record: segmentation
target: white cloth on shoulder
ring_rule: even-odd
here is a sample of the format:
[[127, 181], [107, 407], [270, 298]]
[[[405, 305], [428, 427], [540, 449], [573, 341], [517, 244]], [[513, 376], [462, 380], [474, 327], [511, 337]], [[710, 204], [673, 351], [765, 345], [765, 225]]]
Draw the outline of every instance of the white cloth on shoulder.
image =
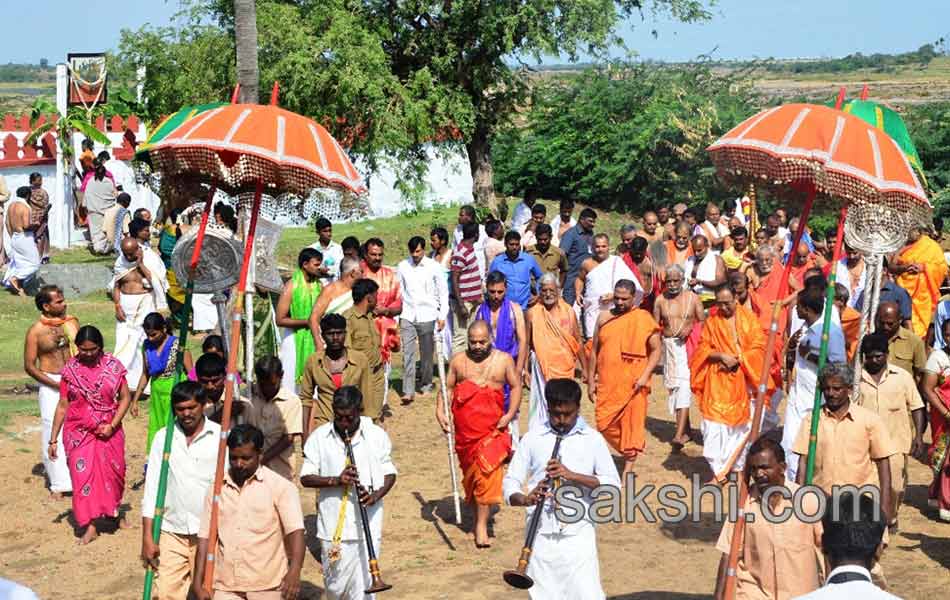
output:
[[156, 310], [152, 294], [147, 293], [133, 295], [120, 293], [120, 305], [125, 315], [125, 321], [116, 323], [115, 350], [113, 354], [123, 365], [127, 370], [126, 380], [130, 388], [137, 386], [143, 369], [142, 354], [142, 346], [146, 338], [143, 326], [145, 317]]
[[531, 375], [531, 384], [529, 401], [530, 405], [529, 423], [528, 428], [529, 431], [537, 427], [544, 427], [548, 424], [549, 418], [546, 403], [545, 391], [546, 381], [539, 362], [533, 350], [530, 355]]
[[690, 373], [687, 354], [684, 341], [677, 337], [663, 337], [663, 343], [664, 385], [667, 389], [670, 415], [675, 415], [676, 409], [688, 409], [691, 404], [692, 394], [690, 384]]
[[[60, 398], [60, 389], [40, 384], [38, 392], [38, 400], [42, 430], [42, 442], [43, 446], [41, 450], [43, 463], [49, 482], [50, 491], [56, 493], [72, 492], [72, 484], [68, 467], [61, 430], [57, 439], [58, 456], [55, 460], [51, 459], [48, 452], [54, 417]], [[61, 374], [45, 373], [52, 381], [60, 382]]]
[[596, 323], [601, 311], [610, 309], [613, 302], [601, 302], [600, 298], [604, 295], [612, 293], [618, 280], [625, 279], [633, 282], [637, 290], [635, 295], [633, 307], [638, 307], [643, 297], [643, 290], [637, 278], [620, 256], [610, 256], [586, 274], [583, 298], [583, 312], [584, 334], [586, 338], [592, 337]]
[[[166, 297], [168, 286], [166, 269], [163, 262], [158, 254], [149, 248], [142, 247], [143, 263], [150, 275], [149, 279], [145, 282], [145, 287], [149, 289], [153, 304], [155, 310], [163, 311], [168, 309]], [[120, 251], [115, 262], [113, 272], [113, 278], [108, 286], [110, 291], [118, 285], [122, 278], [137, 268], [137, 261], [129, 261]]]
[[6, 220], [13, 205], [22, 204], [30, 210], [29, 204], [21, 198], [13, 197], [7, 202], [3, 212], [3, 249], [9, 262], [3, 281], [3, 286], [10, 287], [12, 278], [16, 278], [20, 282], [26, 281], [36, 273], [41, 263], [41, 258], [38, 251], [32, 231], [16, 232], [11, 233], [8, 229]]

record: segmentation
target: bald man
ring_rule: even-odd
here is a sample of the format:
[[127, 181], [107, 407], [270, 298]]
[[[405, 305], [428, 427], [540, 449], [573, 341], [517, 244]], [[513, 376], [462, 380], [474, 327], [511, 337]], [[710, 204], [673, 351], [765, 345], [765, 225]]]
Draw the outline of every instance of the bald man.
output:
[[[447, 392], [452, 398], [452, 417], [455, 427], [455, 447], [463, 473], [463, 483], [467, 503], [475, 506], [475, 524], [474, 533], [476, 548], [490, 548], [487, 526], [492, 506], [501, 504], [503, 495], [504, 466], [511, 452], [512, 439], [507, 427], [518, 412], [521, 400], [522, 377], [516, 373], [514, 362], [510, 355], [493, 348], [491, 327], [485, 320], [476, 320], [468, 327], [468, 350], [456, 354], [450, 361], [445, 383]], [[436, 417], [444, 432], [449, 432], [449, 422], [441, 400], [436, 402]], [[507, 384], [511, 389], [509, 409], [505, 412], [503, 387]]]
[[876, 331], [885, 334], [888, 338], [888, 362], [903, 369], [909, 373], [919, 382], [927, 361], [927, 354], [924, 341], [912, 331], [901, 325], [902, 318], [899, 306], [893, 302], [881, 302], [876, 315]]
[[652, 211], [648, 211], [644, 214], [643, 221], [643, 226], [642, 230], [638, 231], [637, 235], [644, 238], [650, 243], [664, 240], [664, 231], [659, 226], [659, 219], [656, 213]]

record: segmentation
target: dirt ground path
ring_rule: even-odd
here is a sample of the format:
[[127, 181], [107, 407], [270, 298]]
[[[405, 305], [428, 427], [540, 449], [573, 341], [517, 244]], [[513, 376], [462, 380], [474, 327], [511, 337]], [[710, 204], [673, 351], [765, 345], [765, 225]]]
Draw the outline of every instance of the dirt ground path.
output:
[[[500, 578], [503, 571], [514, 567], [524, 535], [524, 510], [503, 506], [494, 519], [492, 548], [476, 551], [470, 534], [471, 520], [466, 517], [461, 528], [454, 524], [445, 440], [435, 422], [433, 397], [421, 397], [410, 407], [401, 407], [394, 392], [391, 397], [395, 416], [387, 424], [394, 446], [394, 457], [399, 473], [397, 484], [386, 500], [381, 565], [384, 579], [395, 587], [377, 598], [384, 600], [401, 598], [477, 600], [500, 598], [527, 598], [527, 593], [509, 589]], [[143, 573], [139, 559], [141, 487], [146, 418], [126, 420], [128, 473], [124, 501], [137, 528], [104, 535], [88, 547], [77, 547], [70, 519], [70, 500], [50, 501], [44, 488], [39, 455], [39, 418], [15, 417], [0, 436], [0, 498], [0, 575], [29, 585], [44, 599], [140, 599]], [[598, 537], [602, 580], [607, 597], [617, 600], [695, 600], [711, 597], [719, 556], [714, 546], [720, 527], [715, 521], [711, 502], [705, 502], [697, 521], [670, 525], [644, 522], [639, 513], [636, 522], [599, 526]], [[926, 504], [926, 486], [930, 479], [928, 468], [912, 460], [906, 503], [900, 514], [901, 532], [893, 538], [882, 562], [893, 593], [908, 599], [942, 597], [950, 585], [950, 525], [937, 522]], [[688, 445], [681, 455], [670, 455], [668, 441], [674, 432], [660, 378], [656, 378], [649, 414], [647, 452], [639, 463], [637, 486], [673, 483], [688, 486], [690, 473], [709, 474], [698, 445]], [[323, 598], [320, 566], [312, 553], [315, 546], [311, 539], [303, 573], [303, 599]], [[315, 530], [313, 491], [301, 491], [309, 534]], [[584, 399], [583, 414], [592, 422], [593, 407]], [[694, 408], [693, 424], [700, 423]]]

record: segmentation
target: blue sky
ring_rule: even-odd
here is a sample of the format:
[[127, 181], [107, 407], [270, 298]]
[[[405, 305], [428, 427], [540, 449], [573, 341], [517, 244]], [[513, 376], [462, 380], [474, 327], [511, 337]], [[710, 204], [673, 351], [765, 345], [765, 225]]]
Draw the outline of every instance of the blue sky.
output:
[[[859, 51], [864, 53], [909, 51], [943, 36], [950, 38], [950, 1], [946, 0], [837, 0], [719, 0], [710, 23], [686, 25], [647, 14], [642, 22], [638, 16], [624, 25], [622, 33], [628, 45], [644, 58], [662, 60], [686, 60], [714, 51], [715, 58], [780, 58], [814, 56], [825, 57], [842, 56]], [[146, 23], [163, 26], [178, 9], [178, 0], [85, 0], [79, 3], [62, 0], [6, 0], [4, 8], [5, 23], [19, 25], [5, 28], [0, 40], [0, 62], [36, 62], [45, 57], [52, 63], [64, 61], [67, 51], [82, 52], [101, 51], [116, 48], [121, 28], [136, 29]], [[655, 39], [650, 32], [655, 29], [659, 35]], [[554, 57], [544, 62], [561, 62]]]

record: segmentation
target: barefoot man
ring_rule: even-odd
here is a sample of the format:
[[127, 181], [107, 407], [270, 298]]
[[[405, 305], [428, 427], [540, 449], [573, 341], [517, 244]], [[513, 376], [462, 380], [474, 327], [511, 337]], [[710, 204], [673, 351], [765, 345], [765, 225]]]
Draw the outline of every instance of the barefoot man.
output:
[[[744, 461], [744, 449], [751, 426], [751, 398], [759, 382], [765, 354], [766, 339], [754, 314], [745, 307], [737, 305], [734, 294], [729, 287], [721, 287], [716, 291], [715, 304], [717, 311], [705, 320], [699, 344], [689, 363], [692, 392], [698, 396], [703, 417], [704, 456], [710, 464], [716, 480], [722, 484], [733, 467], [741, 471]], [[770, 381], [767, 399], [775, 385]]]
[[[582, 263], [575, 285], [575, 295], [578, 305], [582, 309], [585, 341], [592, 338], [599, 315], [610, 308], [612, 304], [614, 286], [621, 279], [636, 281], [636, 276], [619, 256], [611, 256], [608, 235], [600, 233], [593, 237], [593, 255]], [[635, 283], [633, 306], [639, 305], [643, 296], [642, 288]]]
[[690, 440], [691, 430], [689, 416], [692, 394], [686, 343], [696, 323], [703, 322], [705, 315], [697, 295], [690, 290], [684, 288], [685, 272], [679, 264], [672, 264], [666, 267], [666, 285], [664, 293], [658, 298], [653, 310], [654, 318], [663, 329], [662, 333], [664, 373], [664, 385], [667, 389], [670, 414], [676, 417], [676, 433], [671, 441], [674, 450], [678, 450]]
[[[60, 373], [66, 361], [72, 356], [74, 339], [79, 327], [78, 320], [67, 314], [67, 306], [61, 289], [50, 284], [40, 288], [34, 300], [41, 313], [40, 319], [27, 330], [24, 352], [24, 371], [39, 383], [38, 397], [42, 429], [42, 460], [49, 482], [50, 496], [55, 499], [61, 498], [63, 493], [72, 492], [72, 487], [65, 454], [61, 454], [54, 460], [49, 457], [48, 449], [53, 421], [60, 394]], [[61, 432], [56, 445], [63, 447]]]
[[587, 363], [582, 348], [579, 325], [575, 314], [569, 305], [561, 298], [557, 275], [547, 272], [540, 279], [540, 301], [526, 312], [526, 330], [527, 346], [531, 351], [531, 378], [529, 431], [537, 427], [544, 427], [548, 422], [545, 388], [547, 382], [553, 379], [573, 379], [577, 363], [580, 358], [582, 379], [586, 379]]
[[29, 284], [39, 268], [41, 260], [34, 238], [34, 232], [31, 226], [31, 209], [27, 201], [31, 193], [30, 187], [23, 186], [18, 189], [15, 197], [8, 201], [5, 211], [3, 226], [3, 248], [9, 260], [2, 284], [21, 296], [26, 296], [24, 286]]
[[660, 327], [649, 312], [635, 307], [635, 296], [637, 289], [633, 281], [622, 279], [615, 284], [612, 296], [614, 308], [600, 314], [594, 331], [592, 351], [589, 358], [588, 396], [594, 404], [597, 428], [611, 446], [624, 456], [623, 478], [632, 471], [637, 457], [645, 449], [645, 421], [652, 374], [660, 358]]
[[143, 324], [145, 317], [150, 313], [167, 309], [165, 298], [165, 288], [161, 281], [165, 274], [164, 267], [159, 257], [152, 251], [141, 247], [136, 238], [128, 237], [121, 242], [121, 254], [117, 257], [114, 269], [115, 276], [110, 284], [115, 308], [116, 323], [115, 350], [113, 354], [127, 370], [127, 380], [130, 386], [137, 385], [142, 372], [142, 344], [145, 339]]
[[[511, 437], [508, 431], [508, 425], [517, 413], [521, 399], [521, 378], [516, 375], [514, 363], [510, 356], [493, 348], [490, 325], [486, 321], [476, 320], [468, 327], [468, 347], [465, 352], [456, 354], [450, 362], [445, 386], [452, 399], [452, 416], [455, 428], [455, 446], [463, 473], [463, 485], [468, 503], [475, 505], [475, 526], [474, 533], [476, 548], [489, 548], [488, 522], [492, 505], [502, 504], [503, 498], [504, 465], [511, 452]], [[449, 432], [449, 424], [440, 399], [436, 401], [436, 417], [444, 431]], [[511, 388], [511, 402], [507, 412], [503, 410], [504, 397], [502, 389], [507, 383]]]
[[921, 338], [925, 337], [941, 295], [941, 287], [948, 273], [948, 266], [941, 246], [926, 233], [928, 229], [920, 224], [910, 229], [908, 243], [890, 263], [890, 271], [896, 278], [897, 283], [910, 294], [912, 301], [912, 320], [913, 332]]

